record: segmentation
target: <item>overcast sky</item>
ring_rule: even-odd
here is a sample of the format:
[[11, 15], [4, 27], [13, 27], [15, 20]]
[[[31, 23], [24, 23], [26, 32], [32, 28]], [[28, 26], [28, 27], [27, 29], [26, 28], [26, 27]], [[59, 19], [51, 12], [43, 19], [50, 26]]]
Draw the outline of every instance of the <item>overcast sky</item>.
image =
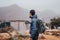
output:
[[14, 4], [16, 4], [23, 8], [30, 10], [31, 9], [35, 9], [37, 11], [50, 10], [52, 10], [56, 12], [57, 14], [57, 12], [60, 13], [60, 0], [0, 0], [0, 7], [3, 7], [8, 6]]

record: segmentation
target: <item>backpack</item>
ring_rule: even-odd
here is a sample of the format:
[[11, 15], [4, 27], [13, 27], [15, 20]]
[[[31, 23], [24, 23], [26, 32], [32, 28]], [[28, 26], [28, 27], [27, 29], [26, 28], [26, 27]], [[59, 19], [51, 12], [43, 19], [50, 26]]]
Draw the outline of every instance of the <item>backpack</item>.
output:
[[38, 32], [40, 33], [44, 33], [45, 29], [43, 22], [43, 21], [38, 19], [37, 22]]

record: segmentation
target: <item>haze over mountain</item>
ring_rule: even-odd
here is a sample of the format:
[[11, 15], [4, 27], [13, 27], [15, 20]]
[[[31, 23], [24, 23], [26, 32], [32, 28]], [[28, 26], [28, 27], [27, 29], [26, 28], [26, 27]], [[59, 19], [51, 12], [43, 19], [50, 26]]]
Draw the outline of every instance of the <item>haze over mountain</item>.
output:
[[0, 7], [0, 15], [1, 15], [0, 19], [3, 20], [20, 20], [18, 19], [23, 20], [24, 20], [28, 17], [27, 16], [28, 11], [27, 10], [22, 8], [15, 4], [7, 7]]
[[[50, 18], [51, 19], [55, 17], [58, 17], [59, 14], [56, 14], [54, 11], [50, 10], [45, 10], [43, 11], [38, 13], [38, 17], [42, 19], [42, 20], [46, 22], [50, 22]], [[39, 15], [39, 13], [40, 13], [40, 14]]]
[[[0, 20], [14, 20], [17, 19], [15, 20], [21, 19], [19, 20], [24, 20], [28, 19], [29, 15], [28, 17], [29, 12], [28, 14], [29, 11], [28, 10], [18, 6], [18, 5], [15, 4], [7, 7], [0, 7]], [[60, 16], [60, 14], [56, 14], [54, 11], [50, 10], [43, 10], [45, 11], [40, 11], [36, 12], [38, 16], [38, 18], [44, 20], [45, 22], [49, 22], [51, 18]]]

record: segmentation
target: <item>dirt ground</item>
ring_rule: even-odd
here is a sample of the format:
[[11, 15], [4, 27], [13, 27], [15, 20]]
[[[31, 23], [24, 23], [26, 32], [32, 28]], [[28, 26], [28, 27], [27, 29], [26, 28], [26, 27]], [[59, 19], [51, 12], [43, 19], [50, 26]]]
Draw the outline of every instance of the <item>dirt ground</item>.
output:
[[[49, 35], [43, 34], [43, 36], [39, 36], [38, 40], [60, 40], [60, 36], [53, 35]], [[24, 36], [14, 37], [14, 39], [19, 40], [29, 40], [31, 38], [28, 36], [26, 36], [22, 35]]]
[[[60, 30], [59, 31], [58, 30], [48, 30], [48, 31], [52, 31], [52, 33], [49, 32], [45, 32], [45, 34], [42, 34], [43, 36], [42, 38], [41, 35], [39, 36], [38, 40], [60, 40], [60, 35], [59, 36], [56, 33], [60, 32]], [[22, 40], [29, 40], [29, 36], [28, 37], [21, 37], [22, 38]], [[29, 31], [26, 31], [26, 34], [29, 35]], [[52, 33], [54, 33], [52, 34]]]
[[[9, 33], [0, 33], [0, 40], [4, 39], [5, 40], [7, 38], [7, 40], [9, 40], [12, 39], [13, 40], [14, 39], [14, 40], [29, 40], [30, 39], [30, 36], [29, 36], [29, 31], [27, 31], [25, 35], [21, 35], [20, 33], [16, 32], [15, 30], [10, 33], [10, 32]], [[39, 34], [39, 37], [38, 40], [60, 40], [60, 35], [55, 34], [58, 33], [57, 31], [53, 31], [53, 34], [49, 32], [46, 32], [42, 34], [41, 35]], [[3, 34], [5, 34], [3, 35]], [[50, 30], [51, 31], [51, 30]], [[59, 31], [60, 31], [60, 30]], [[60, 33], [59, 34], [60, 34]], [[4, 36], [5, 35], [5, 36]], [[10, 36], [9, 36], [10, 35]], [[43, 36], [42, 36], [43, 35]]]
[[[43, 35], [43, 37], [39, 37], [38, 40], [60, 40], [60, 36], [50, 35]], [[20, 40], [29, 40], [29, 37], [21, 37], [22, 39]]]
[[60, 40], [60, 36], [48, 35], [44, 35], [44, 38], [39, 38], [39, 40]]

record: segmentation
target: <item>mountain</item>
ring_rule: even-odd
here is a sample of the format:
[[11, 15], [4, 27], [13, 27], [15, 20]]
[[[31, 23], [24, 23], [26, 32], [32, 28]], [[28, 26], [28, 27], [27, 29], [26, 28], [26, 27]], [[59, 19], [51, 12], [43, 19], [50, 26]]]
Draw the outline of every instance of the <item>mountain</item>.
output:
[[43, 10], [45, 11], [38, 12], [38, 17], [44, 21], [46, 22], [50, 22], [50, 18], [51, 19], [55, 17], [59, 17], [60, 14], [56, 14], [54, 11], [50, 10]]
[[0, 17], [1, 15], [0, 19], [3, 20], [17, 20], [15, 19], [19, 20], [17, 19], [24, 20], [26, 19], [28, 14], [27, 15], [28, 11], [27, 10], [22, 8], [15, 4], [7, 7], [0, 7]]
[[[28, 14], [30, 13], [28, 13], [29, 11], [15, 4], [7, 7], [0, 7], [0, 20], [17, 20], [15, 19], [20, 20], [27, 20], [29, 16]], [[37, 11], [38, 18], [41, 19], [46, 22], [50, 22], [50, 18], [51, 19], [54, 17], [60, 17], [60, 14], [56, 14], [54, 11], [50, 10], [46, 10], [38, 12]]]

